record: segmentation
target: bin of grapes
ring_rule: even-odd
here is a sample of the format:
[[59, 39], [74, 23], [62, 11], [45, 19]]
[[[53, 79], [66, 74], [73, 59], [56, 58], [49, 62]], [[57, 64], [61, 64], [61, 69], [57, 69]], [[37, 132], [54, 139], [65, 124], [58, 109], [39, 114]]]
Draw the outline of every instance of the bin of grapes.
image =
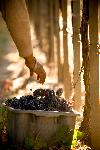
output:
[[38, 89], [34, 91], [32, 95], [23, 96], [18, 99], [15, 97], [11, 99], [6, 100], [4, 105], [7, 109], [8, 119], [8, 134], [10, 139], [13, 143], [17, 143], [21, 144], [25, 143], [26, 138], [28, 137], [34, 140], [37, 136], [38, 137], [49, 143], [51, 140], [52, 135], [61, 127], [65, 125], [69, 127], [70, 129], [74, 130], [76, 117], [80, 113], [75, 113], [72, 109], [72, 107], [70, 106], [68, 101], [63, 98], [62, 97], [62, 89], [59, 89], [55, 92], [54, 90], [48, 89]]

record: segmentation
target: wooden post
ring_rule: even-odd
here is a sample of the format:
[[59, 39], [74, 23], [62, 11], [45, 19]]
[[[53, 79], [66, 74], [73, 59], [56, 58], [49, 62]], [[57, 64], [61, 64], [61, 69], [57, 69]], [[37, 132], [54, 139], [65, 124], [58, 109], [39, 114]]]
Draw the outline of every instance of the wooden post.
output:
[[[49, 44], [49, 36], [48, 38], [49, 31], [48, 33], [49, 27], [49, 19], [48, 8], [49, 10], [48, 0], [40, 0], [40, 10], [37, 11], [40, 11], [40, 36], [42, 48], [42, 52], [43, 50], [48, 56]], [[38, 19], [38, 16], [37, 17]]]
[[55, 16], [54, 21], [54, 50], [57, 56], [56, 55], [57, 59], [56, 57], [57, 63], [57, 67], [58, 71], [57, 74], [58, 78], [58, 82], [62, 82], [62, 67], [61, 62], [60, 47], [60, 38], [59, 27], [60, 29], [59, 24], [59, 0], [54, 0], [54, 18]]
[[[80, 0], [74, 0], [72, 1], [73, 13], [72, 11], [73, 15], [72, 19], [73, 29], [73, 45], [74, 61], [74, 82], [76, 82], [77, 80], [80, 69], [80, 39], [79, 35], [80, 31]], [[79, 79], [76, 86], [75, 87], [74, 91], [75, 93], [74, 98], [75, 102], [74, 106], [75, 110], [80, 111], [81, 101], [81, 77], [79, 77]]]
[[85, 145], [86, 144], [91, 145], [91, 140], [90, 125], [90, 113], [91, 109], [90, 104], [90, 54], [88, 33], [89, 33], [88, 27], [89, 25], [89, 0], [83, 0], [83, 7], [82, 14], [81, 29], [80, 27], [81, 34], [82, 50], [82, 56], [83, 60], [84, 72], [83, 77], [85, 88], [85, 102], [83, 116], [83, 120], [81, 124], [80, 131], [84, 132], [85, 133], [84, 138]]
[[[33, 14], [35, 18], [33, 21], [33, 22], [35, 25], [35, 32], [37, 36], [37, 39], [39, 43], [40, 48], [41, 46], [41, 42], [40, 29], [40, 22], [41, 18], [40, 11], [40, 0], [36, 1], [38, 0], [31, 0], [34, 6], [33, 6], [32, 10], [34, 14]], [[38, 16], [38, 17], [37, 18], [37, 16]]]
[[[28, 0], [27, 2], [29, 14], [32, 28], [33, 30], [32, 34], [33, 42], [33, 47], [36, 46], [38, 45], [36, 44], [40, 45], [38, 46], [41, 47], [41, 43], [40, 32], [40, 17], [41, 19], [40, 14], [40, 0], [36, 1], [38, 0]], [[37, 42], [38, 40], [38, 43]]]
[[54, 1], [53, 0], [49, 0], [48, 2], [49, 6], [49, 62], [54, 62], [55, 57], [54, 56], [54, 12], [53, 5]]
[[66, 30], [67, 28], [67, 0], [62, 0], [62, 9], [63, 23], [63, 42], [64, 56], [64, 62], [63, 69], [64, 67], [63, 71], [64, 70], [63, 74], [64, 72], [64, 80], [63, 83], [64, 81], [64, 86], [65, 98], [69, 98], [71, 94], [71, 80], [69, 70], [68, 55], [68, 34]]
[[96, 48], [98, 41], [98, 0], [89, 0], [89, 23], [90, 39], [90, 97], [91, 113], [91, 133], [92, 145], [92, 149], [99, 150], [100, 150], [100, 109], [99, 92], [99, 55], [97, 55], [97, 48]]

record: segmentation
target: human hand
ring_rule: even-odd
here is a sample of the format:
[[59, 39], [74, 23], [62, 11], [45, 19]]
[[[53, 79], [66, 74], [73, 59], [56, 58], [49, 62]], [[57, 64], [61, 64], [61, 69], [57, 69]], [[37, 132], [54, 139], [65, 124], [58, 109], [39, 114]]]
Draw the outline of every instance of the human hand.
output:
[[42, 65], [38, 62], [36, 62], [35, 67], [32, 69], [30, 69], [30, 76], [32, 76], [35, 72], [37, 75], [37, 79], [39, 82], [40, 83], [44, 84], [43, 83], [45, 82], [46, 74], [46, 73]]
[[36, 61], [36, 58], [31, 55], [30, 56], [23, 58], [25, 59], [25, 63], [26, 65], [30, 70], [30, 76], [32, 76], [35, 72], [37, 75], [37, 80], [40, 82], [38, 83], [42, 83], [42, 85], [45, 81], [46, 75], [46, 73], [43, 67], [40, 63]]

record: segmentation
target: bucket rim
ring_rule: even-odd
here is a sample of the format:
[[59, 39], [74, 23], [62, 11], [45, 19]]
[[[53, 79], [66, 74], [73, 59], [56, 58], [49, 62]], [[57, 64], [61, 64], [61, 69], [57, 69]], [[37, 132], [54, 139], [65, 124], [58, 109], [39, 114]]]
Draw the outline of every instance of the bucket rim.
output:
[[13, 112], [18, 113], [29, 114], [33, 114], [37, 116], [49, 116], [47, 117], [52, 116], [71, 116], [75, 117], [76, 116], [80, 116], [80, 113], [76, 111], [73, 109], [73, 110], [68, 112], [58, 111], [51, 111], [37, 110], [29, 110], [19, 109], [15, 109], [11, 107], [5, 105], [7, 104], [3, 103], [1, 104], [7, 109]]

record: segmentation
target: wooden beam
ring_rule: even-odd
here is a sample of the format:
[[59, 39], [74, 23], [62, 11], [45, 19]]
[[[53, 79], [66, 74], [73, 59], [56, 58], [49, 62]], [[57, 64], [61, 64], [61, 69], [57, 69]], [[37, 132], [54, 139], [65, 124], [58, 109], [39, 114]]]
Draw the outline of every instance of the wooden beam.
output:
[[[80, 69], [80, 36], [79, 38], [80, 34], [79, 36], [80, 30], [80, 0], [73, 0], [72, 3], [73, 10], [72, 15], [73, 13], [72, 17], [73, 15], [72, 19], [73, 29], [73, 45], [74, 61], [74, 82], [76, 82], [77, 80]], [[76, 86], [75, 87], [74, 91], [75, 93], [74, 98], [75, 102], [74, 106], [75, 110], [80, 111], [81, 103], [81, 77], [79, 77], [79, 79]]]
[[59, 28], [60, 30], [59, 23], [59, 0], [54, 0], [54, 17], [55, 15], [54, 24], [54, 49], [57, 56], [56, 55], [57, 59], [56, 57], [57, 61], [57, 67], [58, 71], [57, 69], [58, 73], [57, 71], [58, 78], [58, 82], [62, 82], [62, 68], [61, 61], [61, 57], [60, 53], [61, 55], [60, 50], [60, 37]]
[[91, 113], [91, 133], [92, 145], [92, 149], [99, 150], [100, 148], [100, 112], [99, 95], [99, 55], [97, 55], [97, 51], [98, 35], [98, 0], [89, 0], [89, 24], [90, 40], [90, 97]]
[[69, 71], [69, 67], [68, 56], [68, 34], [66, 30], [67, 28], [67, 15], [68, 15], [67, 11], [68, 1], [66, 0], [62, 0], [62, 10], [63, 24], [63, 43], [64, 57], [64, 63], [63, 67], [64, 73], [63, 71], [64, 75], [64, 87], [65, 97], [68, 98], [70, 97], [71, 93], [71, 79]]
[[54, 52], [54, 11], [53, 7], [54, 3], [53, 5], [54, 1], [53, 0], [49, 0], [48, 2], [49, 6], [49, 62], [54, 62], [55, 61]]

